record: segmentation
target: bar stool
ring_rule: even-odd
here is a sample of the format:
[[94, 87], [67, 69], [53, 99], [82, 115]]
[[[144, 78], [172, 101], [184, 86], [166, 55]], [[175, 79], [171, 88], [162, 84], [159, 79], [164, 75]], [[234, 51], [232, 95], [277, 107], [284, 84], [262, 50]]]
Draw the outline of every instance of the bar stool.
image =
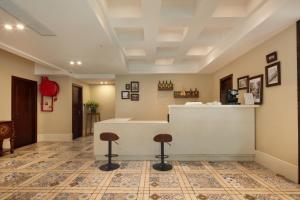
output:
[[116, 143], [117, 144], [119, 143], [115, 142], [115, 141], [119, 139], [119, 136], [117, 134], [108, 132], [105, 132], [100, 134], [100, 140], [104, 141], [108, 141], [108, 154], [104, 156], [108, 157], [108, 163], [103, 165], [99, 167], [100, 170], [105, 171], [111, 171], [119, 168], [120, 166], [120, 165], [116, 163], [112, 163], [111, 160], [112, 157], [116, 157], [119, 155], [115, 154], [112, 154], [112, 141]]
[[161, 162], [159, 163], [154, 164], [153, 167], [155, 170], [162, 171], [167, 171], [172, 169], [172, 165], [164, 162], [165, 158], [168, 158], [169, 156], [164, 154], [164, 144], [165, 142], [169, 144], [170, 146], [169, 142], [173, 141], [172, 140], [172, 135], [168, 134], [158, 134], [152, 139], [156, 142], [160, 142], [161, 144], [161, 155], [157, 155], [154, 157], [162, 159], [161, 160]]

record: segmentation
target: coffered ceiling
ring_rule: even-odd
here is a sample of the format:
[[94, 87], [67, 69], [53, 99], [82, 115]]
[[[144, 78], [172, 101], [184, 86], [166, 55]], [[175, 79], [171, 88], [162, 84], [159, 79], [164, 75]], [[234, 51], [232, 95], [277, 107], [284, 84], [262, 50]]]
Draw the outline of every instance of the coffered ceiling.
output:
[[[55, 68], [55, 73], [61, 73], [72, 74], [77, 77], [99, 77], [111, 74], [142, 73], [209, 73], [213, 72], [296, 21], [300, 16], [299, 10], [300, 0], [39, 0], [0, 0], [0, 23], [2, 27], [7, 23], [23, 23], [26, 27], [24, 31], [7, 31], [2, 28], [0, 34], [0, 48], [7, 50], [35, 61], [38, 67], [38, 73], [43, 73], [42, 67]], [[79, 66], [70, 66], [69, 61], [80, 60], [83, 64]], [[48, 73], [54, 70], [43, 70]]]

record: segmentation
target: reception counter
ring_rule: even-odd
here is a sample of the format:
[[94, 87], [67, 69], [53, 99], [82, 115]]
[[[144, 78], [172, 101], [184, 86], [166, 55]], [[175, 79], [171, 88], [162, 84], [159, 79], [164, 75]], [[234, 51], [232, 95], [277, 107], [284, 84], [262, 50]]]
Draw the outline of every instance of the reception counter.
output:
[[255, 106], [229, 105], [169, 105], [169, 123], [166, 121], [136, 121], [129, 118], [120, 118], [107, 120], [95, 123], [94, 146], [94, 152], [97, 160], [107, 159], [103, 156], [107, 153], [107, 142], [99, 141], [99, 136], [101, 132], [114, 132], [118, 134], [120, 138], [118, 144], [113, 144], [113, 153], [119, 154], [118, 159], [136, 160], [143, 159], [154, 159], [154, 155], [160, 154], [160, 145], [153, 141], [153, 137], [158, 133], [166, 132], [172, 134], [173, 138], [171, 146], [165, 145], [166, 154], [170, 154], [170, 159], [179, 160], [253, 160], [255, 153], [255, 110]]

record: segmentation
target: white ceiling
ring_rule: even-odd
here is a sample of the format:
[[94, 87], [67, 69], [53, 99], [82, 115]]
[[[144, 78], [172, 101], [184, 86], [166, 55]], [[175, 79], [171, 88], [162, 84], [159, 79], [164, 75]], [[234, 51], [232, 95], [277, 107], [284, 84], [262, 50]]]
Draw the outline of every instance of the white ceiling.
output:
[[[55, 73], [66, 73], [78, 78], [86, 79], [90, 77], [94, 79], [109, 76], [113, 74], [138, 73], [207, 73], [213, 72], [283, 29], [300, 19], [300, 0], [38, 0], [0, 0], [0, 6], [4, 4], [10, 8], [14, 8], [14, 13], [19, 19], [0, 9], [0, 24], [2, 28], [0, 32], [0, 47], [14, 53], [35, 61], [39, 67], [38, 73], [43, 73], [42, 66], [56, 68]], [[27, 25], [25, 31], [4, 31], [3, 24], [8, 23], [16, 24], [19, 20]], [[79, 60], [83, 61], [83, 66], [69, 66], [69, 60]], [[52, 36], [42, 36], [40, 29], [52, 32]], [[44, 73], [50, 73], [51, 70], [44, 70]]]

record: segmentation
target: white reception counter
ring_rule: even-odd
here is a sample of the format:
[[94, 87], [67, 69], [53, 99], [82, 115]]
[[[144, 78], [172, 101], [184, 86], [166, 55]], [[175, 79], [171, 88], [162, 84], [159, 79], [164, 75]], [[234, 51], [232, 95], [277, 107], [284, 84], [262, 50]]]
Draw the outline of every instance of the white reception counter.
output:
[[156, 134], [163, 132], [172, 134], [173, 138], [171, 146], [165, 145], [166, 154], [170, 154], [170, 159], [183, 160], [198, 160], [202, 159], [209, 160], [253, 160], [255, 153], [255, 106], [235, 105], [169, 105], [169, 111], [170, 119], [169, 123], [166, 121], [134, 121], [129, 118], [113, 119], [103, 121], [95, 123], [94, 146], [94, 153], [99, 161], [107, 158], [103, 156], [107, 153], [107, 142], [99, 141], [99, 136], [101, 132], [114, 132], [118, 134], [120, 138], [118, 142], [119, 145], [113, 144], [113, 152], [120, 155], [115, 159], [127, 159], [131, 160], [146, 159], [155, 159], [154, 156], [160, 153], [160, 145], [152, 140]]

